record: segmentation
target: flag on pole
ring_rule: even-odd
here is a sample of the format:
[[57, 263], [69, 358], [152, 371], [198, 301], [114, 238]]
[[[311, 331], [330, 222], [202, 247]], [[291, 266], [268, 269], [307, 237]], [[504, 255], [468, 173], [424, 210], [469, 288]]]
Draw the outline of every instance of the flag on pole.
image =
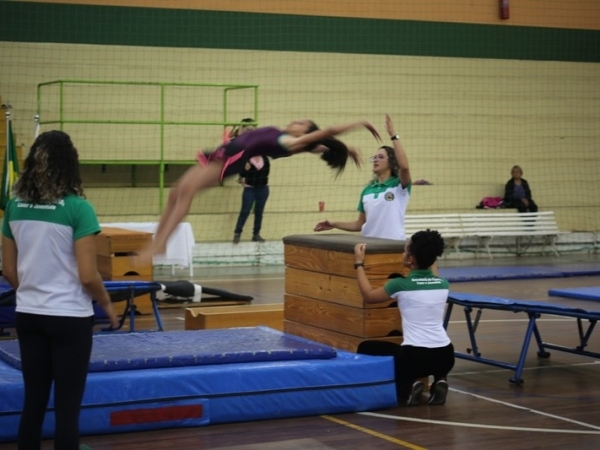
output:
[[12, 131], [12, 125], [10, 119], [8, 119], [7, 134], [7, 140], [6, 153], [4, 161], [0, 199], [0, 209], [4, 210], [12, 194], [12, 187], [16, 180], [19, 171], [16, 148]]

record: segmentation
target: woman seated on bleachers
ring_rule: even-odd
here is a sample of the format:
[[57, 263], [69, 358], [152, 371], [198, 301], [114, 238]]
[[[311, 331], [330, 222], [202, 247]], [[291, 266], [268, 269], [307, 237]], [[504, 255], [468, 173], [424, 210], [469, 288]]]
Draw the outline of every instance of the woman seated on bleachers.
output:
[[504, 196], [502, 206], [505, 208], [517, 208], [519, 212], [524, 213], [528, 212], [535, 213], [539, 210], [532, 198], [531, 190], [527, 181], [520, 177], [522, 177], [523, 172], [520, 166], [514, 165], [511, 170], [512, 178], [506, 183]]

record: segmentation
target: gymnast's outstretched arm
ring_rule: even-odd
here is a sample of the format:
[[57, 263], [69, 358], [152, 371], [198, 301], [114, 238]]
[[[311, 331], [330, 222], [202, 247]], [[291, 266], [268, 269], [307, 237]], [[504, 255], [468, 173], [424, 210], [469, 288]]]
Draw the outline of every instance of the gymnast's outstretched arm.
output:
[[294, 153], [302, 151], [311, 145], [325, 138], [335, 136], [359, 127], [366, 127], [377, 139], [381, 139], [379, 133], [373, 124], [366, 120], [362, 120], [340, 125], [335, 125], [322, 129], [316, 130], [306, 134], [296, 137], [285, 135], [283, 143], [292, 153]]

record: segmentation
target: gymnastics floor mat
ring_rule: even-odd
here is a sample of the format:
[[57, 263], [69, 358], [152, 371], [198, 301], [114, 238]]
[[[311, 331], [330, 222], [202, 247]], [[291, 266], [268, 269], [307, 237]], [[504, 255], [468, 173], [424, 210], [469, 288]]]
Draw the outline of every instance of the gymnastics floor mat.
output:
[[440, 275], [452, 282], [484, 281], [499, 280], [524, 279], [555, 278], [574, 276], [588, 276], [600, 274], [600, 269], [597, 264], [566, 264], [562, 265], [541, 265], [519, 266], [490, 266], [468, 267], [452, 267], [439, 269]]
[[550, 296], [562, 297], [566, 298], [587, 300], [594, 301], [600, 301], [600, 286], [594, 286], [592, 287], [564, 288], [558, 289], [550, 289], [547, 294]]
[[[94, 346], [106, 337], [116, 338], [105, 345], [115, 347], [109, 362], [100, 364], [107, 367], [126, 364], [128, 356], [137, 361], [128, 366], [130, 370], [104, 370], [89, 373], [81, 411], [80, 430], [82, 435], [114, 433], [172, 428], [205, 426], [216, 424], [326, 414], [333, 414], [382, 409], [396, 405], [393, 359], [389, 357], [377, 357], [340, 351], [305, 339], [263, 327], [227, 329], [227, 335], [220, 330], [104, 335], [94, 335]], [[0, 360], [0, 442], [15, 441], [23, 398], [23, 384], [21, 370]], [[146, 352], [133, 351], [127, 341], [142, 335], [153, 340], [154, 352], [161, 357], [177, 353], [168, 367], [155, 367], [151, 360], [149, 368], [141, 369], [140, 364]], [[204, 342], [204, 355], [204, 364], [188, 365], [193, 358], [191, 353], [173, 351], [180, 344]], [[53, 398], [51, 398], [43, 429], [44, 438], [51, 438], [54, 427]], [[270, 354], [271, 349], [280, 356], [276, 361]], [[7, 348], [7, 341], [0, 341], [0, 348]], [[215, 354], [208, 352], [212, 346]]]
[[[90, 361], [89, 372], [97, 372], [187, 366], [265, 361], [297, 360], [306, 359], [328, 359], [336, 357], [336, 351], [331, 347], [264, 327], [202, 330], [196, 333], [185, 331], [174, 331], [166, 333], [132, 333], [125, 336], [114, 334], [95, 335]], [[20, 370], [21, 364], [17, 339], [0, 343], [0, 359]]]

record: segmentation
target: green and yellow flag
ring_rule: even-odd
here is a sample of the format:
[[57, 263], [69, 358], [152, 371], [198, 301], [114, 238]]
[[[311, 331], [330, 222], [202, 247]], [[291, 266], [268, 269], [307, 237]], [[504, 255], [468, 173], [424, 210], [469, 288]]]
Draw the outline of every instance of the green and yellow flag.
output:
[[12, 131], [12, 125], [10, 120], [8, 120], [7, 135], [7, 142], [6, 153], [4, 161], [2, 181], [0, 200], [0, 209], [4, 210], [8, 202], [11, 197], [13, 184], [15, 183], [19, 171], [16, 148]]

